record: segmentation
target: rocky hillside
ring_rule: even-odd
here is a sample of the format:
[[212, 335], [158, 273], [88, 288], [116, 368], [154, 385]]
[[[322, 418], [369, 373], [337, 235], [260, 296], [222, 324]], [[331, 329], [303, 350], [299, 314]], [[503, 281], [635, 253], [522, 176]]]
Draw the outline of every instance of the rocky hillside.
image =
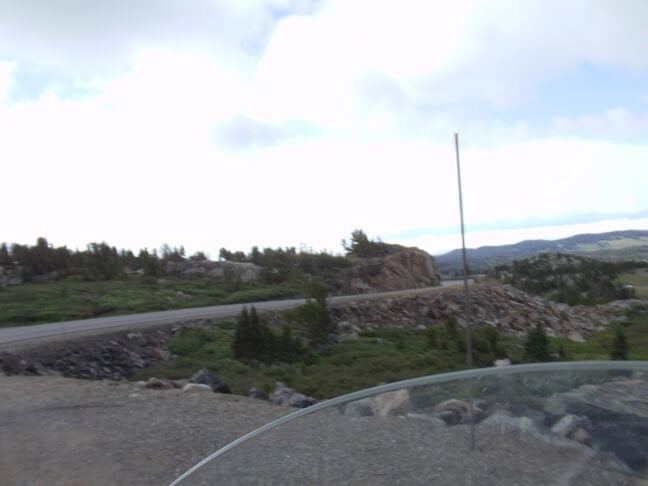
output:
[[[525, 336], [529, 329], [539, 323], [545, 325], [548, 335], [566, 337], [575, 341], [583, 341], [584, 337], [603, 330], [617, 315], [621, 315], [636, 306], [646, 305], [646, 301], [634, 300], [619, 301], [594, 307], [559, 304], [534, 297], [509, 285], [489, 281], [471, 286], [470, 299], [475, 322], [479, 324], [490, 323], [504, 333], [517, 336]], [[362, 301], [340, 304], [332, 307], [331, 313], [341, 329], [353, 332], [381, 327], [427, 326], [445, 323], [448, 317], [461, 315], [463, 311], [463, 291], [459, 288], [442, 288], [432, 293], [414, 296], [393, 298], [376, 301]], [[466, 326], [463, 318], [458, 317], [459, 326]]]

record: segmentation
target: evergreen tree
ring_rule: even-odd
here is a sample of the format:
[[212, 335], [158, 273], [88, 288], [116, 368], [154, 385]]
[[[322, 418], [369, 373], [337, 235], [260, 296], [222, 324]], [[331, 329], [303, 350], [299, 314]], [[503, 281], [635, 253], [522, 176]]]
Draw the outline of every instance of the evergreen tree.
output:
[[12, 261], [9, 252], [7, 244], [3, 242], [0, 246], [0, 265], [4, 266], [8, 266], [12, 264]]
[[237, 320], [237, 326], [235, 330], [235, 335], [233, 345], [233, 350], [235, 358], [244, 358], [249, 356], [249, 339], [251, 326], [250, 325], [250, 317], [246, 306], [244, 306], [242, 311]]
[[336, 327], [331, 318], [327, 307], [328, 287], [323, 282], [315, 280], [308, 287], [309, 298], [306, 303], [300, 306], [296, 310], [297, 320], [305, 327], [311, 344], [315, 346], [321, 345], [325, 343], [329, 334], [336, 332]]
[[265, 348], [263, 340], [261, 323], [255, 307], [251, 305], [250, 316], [250, 322], [248, 342], [249, 357], [252, 358], [261, 360]]
[[567, 360], [567, 356], [566, 351], [563, 344], [561, 343], [559, 346], [558, 354], [561, 360], [563, 360], [563, 361]]
[[615, 329], [615, 337], [610, 352], [610, 356], [612, 360], [627, 360], [629, 348], [626, 336], [621, 325], [617, 325]]
[[287, 325], [283, 325], [280, 339], [278, 343], [278, 354], [280, 359], [288, 362], [293, 360], [296, 356], [295, 341], [293, 337], [291, 328]]
[[381, 241], [376, 242], [368, 238], [362, 229], [357, 229], [352, 231], [350, 243], [347, 243], [346, 239], [341, 240], [341, 244], [349, 256], [350, 254], [363, 258], [369, 258], [378, 256], [380, 252], [386, 245], [380, 242]]
[[264, 362], [270, 363], [275, 359], [278, 345], [275, 336], [268, 326], [266, 321], [260, 319], [253, 305], [248, 313], [247, 307], [244, 307], [238, 319], [233, 345], [233, 352], [235, 357], [241, 359], [255, 359]]
[[487, 324], [484, 330], [484, 334], [485, 338], [489, 345], [490, 350], [492, 353], [496, 353], [499, 334], [497, 330], [493, 325]]
[[524, 348], [524, 360], [530, 362], [542, 362], [549, 361], [548, 340], [545, 330], [542, 324], [538, 323], [535, 328], [528, 333]]
[[437, 334], [437, 328], [434, 326], [429, 326], [426, 331], [426, 335], [428, 342], [429, 346], [433, 348], [437, 348], [438, 343]]

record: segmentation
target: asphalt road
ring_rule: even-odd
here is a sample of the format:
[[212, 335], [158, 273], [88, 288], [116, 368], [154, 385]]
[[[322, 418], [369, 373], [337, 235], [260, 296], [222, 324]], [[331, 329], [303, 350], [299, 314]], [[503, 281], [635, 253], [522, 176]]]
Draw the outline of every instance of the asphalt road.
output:
[[[306, 299], [282, 300], [192, 308], [96, 318], [36, 325], [15, 327], [0, 329], [0, 346], [5, 347], [11, 344], [22, 344], [54, 337], [61, 338], [72, 334], [93, 333], [110, 330], [141, 328], [199, 318], [222, 318], [234, 316], [240, 313], [244, 306], [254, 306], [258, 311], [283, 310], [295, 307], [304, 303]], [[329, 298], [329, 303], [334, 304], [355, 301], [377, 299], [393, 296], [412, 295], [433, 292], [445, 287], [457, 286], [462, 284], [462, 280], [448, 280], [442, 282], [442, 287], [429, 287], [425, 288], [357, 295], [339, 296]]]

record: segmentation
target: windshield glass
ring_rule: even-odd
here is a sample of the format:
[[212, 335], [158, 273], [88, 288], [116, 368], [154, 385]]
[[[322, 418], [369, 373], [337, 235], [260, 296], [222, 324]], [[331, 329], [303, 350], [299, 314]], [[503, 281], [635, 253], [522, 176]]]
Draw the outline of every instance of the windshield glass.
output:
[[314, 405], [264, 426], [219, 450], [174, 482], [183, 486], [209, 484], [433, 484], [638, 484], [639, 478], [646, 479], [648, 459], [648, 363], [630, 362], [598, 362], [525, 365], [458, 372], [418, 378], [364, 390]]

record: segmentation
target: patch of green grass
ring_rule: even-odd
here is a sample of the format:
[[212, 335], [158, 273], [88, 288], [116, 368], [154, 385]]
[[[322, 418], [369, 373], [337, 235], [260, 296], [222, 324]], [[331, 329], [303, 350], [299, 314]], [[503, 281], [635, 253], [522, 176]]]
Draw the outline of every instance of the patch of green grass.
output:
[[300, 296], [302, 291], [300, 287], [281, 285], [275, 285], [273, 286], [267, 286], [259, 288], [253, 288], [245, 290], [236, 291], [222, 298], [220, 302], [222, 304], [245, 303], [283, 299]]
[[636, 298], [643, 299], [648, 299], [648, 269], [637, 269], [637, 270], [620, 275], [615, 281], [618, 283], [633, 285], [635, 288], [635, 292]]
[[[140, 372], [134, 379], [145, 379], [152, 376], [174, 379], [188, 378], [203, 366], [228, 383], [234, 393], [246, 394], [252, 386], [272, 391], [276, 381], [281, 381], [301, 392], [319, 398], [329, 398], [383, 383], [421, 376], [466, 369], [465, 353], [447, 328], [438, 326], [436, 345], [431, 344], [426, 331], [407, 328], [386, 328], [363, 332], [357, 340], [350, 340], [312, 351], [299, 362], [286, 364], [262, 365], [255, 362], [243, 362], [234, 359], [231, 348], [235, 325], [234, 321], [222, 321], [206, 329], [195, 327], [184, 329], [174, 337], [170, 345], [171, 351], [182, 356], [177, 359], [159, 363]], [[584, 343], [577, 343], [561, 338], [549, 338], [549, 352], [555, 356], [562, 344], [568, 360], [608, 360], [613, 335], [611, 331], [592, 336]], [[648, 312], [644, 312], [623, 323], [629, 346], [629, 360], [648, 360]], [[497, 356], [509, 355], [515, 363], [523, 363], [524, 339], [510, 336], [498, 335]], [[421, 403], [436, 402], [441, 397], [455, 397], [466, 388], [459, 384], [459, 389], [438, 387], [433, 390], [418, 390], [416, 399]], [[499, 380], [483, 380], [476, 395], [486, 397], [499, 393], [510, 393], [510, 389], [498, 389]], [[533, 385], [534, 393], [545, 391], [548, 395], [561, 387], [553, 375], [546, 385], [541, 382]], [[475, 367], [491, 366], [496, 354], [482, 351], [475, 354]], [[507, 387], [520, 386], [520, 397], [528, 384], [512, 381]], [[564, 381], [572, 385], [575, 377], [567, 370]]]
[[214, 324], [211, 330], [198, 327], [185, 328], [174, 337], [170, 344], [170, 350], [181, 358], [159, 363], [138, 373], [133, 379], [145, 379], [151, 376], [164, 377], [171, 379], [188, 378], [199, 369], [204, 367], [225, 381], [235, 393], [246, 394], [252, 386], [273, 389], [275, 381], [281, 381], [302, 392], [318, 398], [328, 398], [359, 389], [413, 377], [465, 368], [465, 354], [454, 347], [431, 347], [424, 331], [409, 329], [380, 329], [354, 340], [331, 345], [319, 350], [312, 350], [304, 358], [307, 362], [286, 363], [269, 366], [253, 362], [244, 362], [233, 359], [232, 348], [233, 335], [232, 322]]
[[132, 275], [126, 277], [105, 281], [85, 281], [77, 276], [54, 281], [30, 283], [9, 287], [0, 292], [0, 327], [4, 327], [82, 319], [103, 316], [122, 315], [135, 313], [258, 301], [296, 297], [301, 296], [302, 287], [299, 282], [277, 285], [271, 285], [255, 282], [244, 284], [236, 291], [228, 291], [225, 285], [200, 278], [169, 276], [158, 278]]
[[[612, 326], [607, 332], [602, 333], [591, 336], [583, 343], [573, 342], [563, 338], [549, 338], [551, 352], [556, 352], [561, 343], [566, 351], [567, 359], [575, 361], [604, 360], [610, 360], [610, 350], [614, 336], [614, 330]], [[642, 313], [622, 323], [629, 346], [628, 360], [648, 360], [648, 313]]]

